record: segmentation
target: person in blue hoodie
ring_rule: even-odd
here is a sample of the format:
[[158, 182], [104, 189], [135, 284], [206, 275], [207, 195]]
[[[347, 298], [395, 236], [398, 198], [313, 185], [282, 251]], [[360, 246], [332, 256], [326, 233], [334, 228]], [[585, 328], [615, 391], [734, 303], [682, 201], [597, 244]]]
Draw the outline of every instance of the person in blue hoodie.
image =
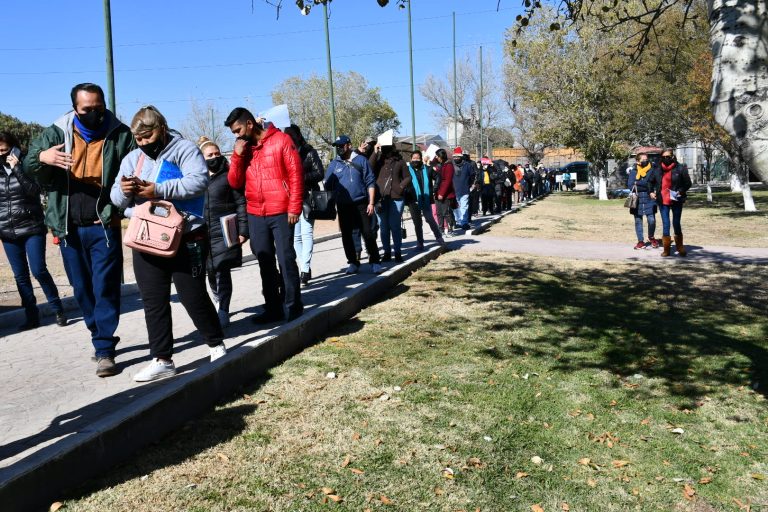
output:
[[[223, 341], [224, 336], [216, 310], [207, 292], [205, 282], [205, 261], [207, 253], [208, 234], [203, 214], [203, 197], [208, 185], [209, 179], [206, 161], [197, 146], [169, 128], [165, 117], [153, 106], [145, 106], [137, 112], [131, 123], [131, 130], [139, 147], [124, 158], [110, 195], [112, 202], [131, 217], [134, 206], [153, 199], [173, 201], [186, 200], [186, 210], [176, 203], [185, 220], [182, 241], [176, 254], [171, 259], [132, 250], [134, 271], [143, 304], [152, 361], [133, 377], [136, 382], [145, 382], [170, 377], [177, 373], [172, 359], [173, 347], [172, 317], [170, 301], [171, 281], [175, 286], [179, 299], [209, 348], [211, 362], [223, 356], [227, 353]], [[199, 211], [195, 210], [193, 199], [199, 199]], [[161, 179], [165, 171], [169, 179]]]
[[353, 230], [359, 229], [364, 241], [373, 272], [377, 274], [382, 272], [379, 251], [369, 218], [375, 214], [375, 198], [376, 184], [374, 174], [366, 158], [353, 152], [350, 137], [341, 134], [334, 142], [338, 156], [333, 159], [326, 170], [324, 181], [325, 190], [336, 190], [336, 201], [343, 246], [349, 265], [346, 274], [356, 274], [359, 270], [360, 264], [353, 238]]
[[454, 212], [456, 223], [460, 228], [466, 230], [470, 229], [469, 218], [470, 220], [470, 192], [475, 180], [475, 170], [473, 165], [463, 157], [463, 151], [461, 147], [456, 147], [453, 152], [454, 171], [453, 181], [458, 207]]

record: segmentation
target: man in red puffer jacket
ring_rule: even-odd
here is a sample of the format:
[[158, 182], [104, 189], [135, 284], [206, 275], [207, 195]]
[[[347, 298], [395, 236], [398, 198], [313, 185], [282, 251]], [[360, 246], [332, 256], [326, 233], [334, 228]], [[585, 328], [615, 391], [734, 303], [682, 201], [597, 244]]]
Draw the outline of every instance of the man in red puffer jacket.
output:
[[[300, 294], [300, 280], [293, 243], [293, 227], [302, 211], [303, 183], [303, 170], [301, 158], [291, 138], [273, 126], [265, 129], [246, 108], [238, 107], [232, 111], [224, 123], [237, 137], [231, 159], [228, 180], [231, 187], [236, 190], [245, 190], [251, 248], [259, 263], [265, 301], [265, 311], [252, 319], [256, 324], [264, 324], [284, 320], [286, 307], [288, 322], [303, 314], [303, 305]], [[276, 258], [282, 272], [282, 284], [275, 263]]]

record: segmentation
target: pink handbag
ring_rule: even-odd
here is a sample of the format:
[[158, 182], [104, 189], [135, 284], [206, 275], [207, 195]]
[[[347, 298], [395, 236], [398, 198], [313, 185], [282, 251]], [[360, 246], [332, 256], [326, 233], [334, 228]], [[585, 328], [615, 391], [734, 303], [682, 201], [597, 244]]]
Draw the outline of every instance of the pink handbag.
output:
[[[184, 223], [184, 218], [171, 202], [162, 200], [149, 200], [134, 206], [127, 230], [123, 238], [124, 245], [140, 252], [162, 257], [171, 258], [176, 255], [182, 238]], [[137, 168], [140, 174], [144, 158], [142, 153], [137, 164]]]

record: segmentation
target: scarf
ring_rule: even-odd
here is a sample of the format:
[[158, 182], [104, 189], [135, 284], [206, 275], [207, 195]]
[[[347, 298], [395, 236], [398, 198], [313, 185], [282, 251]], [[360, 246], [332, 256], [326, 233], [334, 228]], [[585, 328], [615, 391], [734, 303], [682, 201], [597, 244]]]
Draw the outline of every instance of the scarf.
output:
[[[421, 211], [430, 206], [428, 193], [422, 190], [416, 175], [416, 172], [409, 163], [408, 168], [412, 178], [412, 184], [415, 190], [418, 204]], [[422, 166], [422, 174], [423, 182], [426, 186], [428, 183], [428, 178], [426, 166]]]
[[664, 172], [668, 172], [674, 169], [676, 165], [676, 162], [674, 162], [669, 165], [662, 163], [661, 166]]
[[99, 128], [95, 130], [91, 130], [87, 128], [80, 122], [79, 118], [75, 114], [74, 119], [74, 124], [78, 131], [81, 136], [86, 143], [103, 138], [106, 133], [108, 127], [108, 123], [106, 121], [106, 117], [103, 123]]
[[651, 163], [649, 162], [645, 167], [641, 167], [639, 163], [637, 165], [637, 170], [636, 179], [639, 180], [645, 178], [648, 172], [651, 168]]

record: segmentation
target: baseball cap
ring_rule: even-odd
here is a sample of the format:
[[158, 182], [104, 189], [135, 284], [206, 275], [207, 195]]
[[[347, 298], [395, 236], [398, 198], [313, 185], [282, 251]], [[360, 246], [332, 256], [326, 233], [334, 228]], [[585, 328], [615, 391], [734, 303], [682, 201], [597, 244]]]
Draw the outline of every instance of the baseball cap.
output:
[[338, 147], [340, 147], [346, 144], [350, 144], [351, 142], [350, 138], [349, 137], [345, 135], [340, 135], [342, 136], [337, 137], [333, 144], [331, 145]]

